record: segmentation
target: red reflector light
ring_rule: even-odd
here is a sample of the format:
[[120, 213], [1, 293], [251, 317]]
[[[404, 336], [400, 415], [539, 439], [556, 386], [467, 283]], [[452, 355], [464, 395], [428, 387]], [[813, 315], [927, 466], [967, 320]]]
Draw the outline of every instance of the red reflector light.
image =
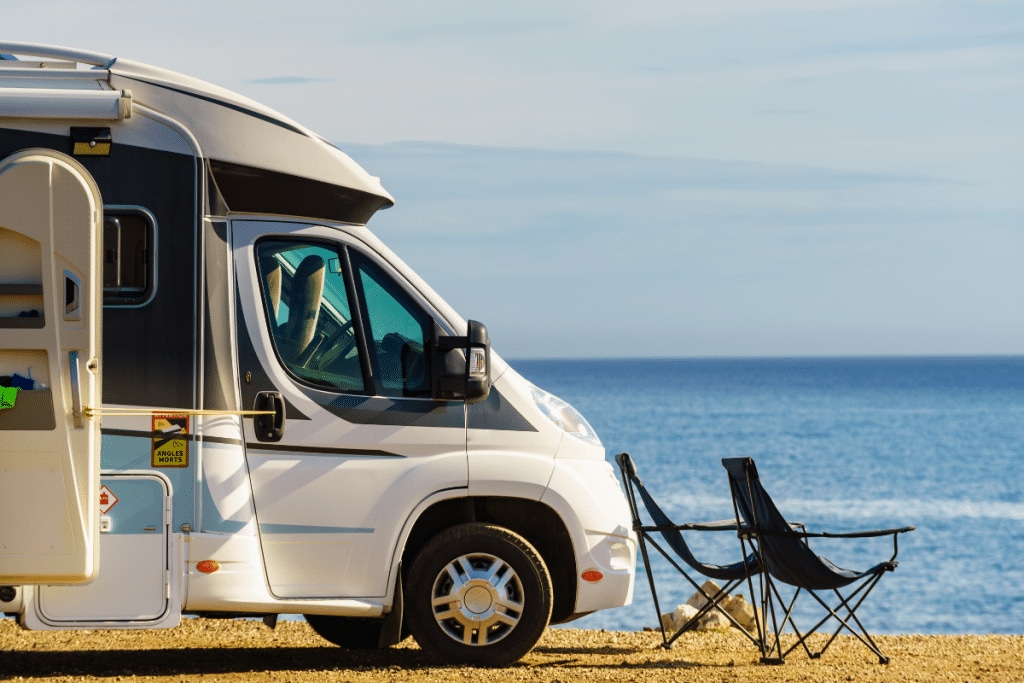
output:
[[591, 582], [597, 582], [603, 579], [603, 573], [595, 569], [583, 571], [581, 577], [584, 581]]
[[214, 560], [204, 560], [197, 563], [196, 567], [199, 572], [204, 573], [212, 573], [217, 571], [220, 567], [219, 563]]

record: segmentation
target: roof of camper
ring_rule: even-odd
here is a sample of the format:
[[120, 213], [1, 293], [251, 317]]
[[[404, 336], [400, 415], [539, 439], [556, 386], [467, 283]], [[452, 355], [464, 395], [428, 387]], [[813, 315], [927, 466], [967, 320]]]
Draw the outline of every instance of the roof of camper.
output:
[[294, 176], [349, 189], [375, 197], [376, 208], [387, 208], [395, 202], [377, 177], [372, 176], [337, 147], [293, 120], [253, 100], [221, 87], [172, 71], [109, 55], [55, 46], [0, 41], [0, 58], [9, 59], [16, 54], [24, 63], [33, 83], [46, 82], [45, 88], [84, 88], [95, 82], [97, 89], [130, 90], [132, 103], [156, 111], [181, 123], [190, 131], [204, 158]]

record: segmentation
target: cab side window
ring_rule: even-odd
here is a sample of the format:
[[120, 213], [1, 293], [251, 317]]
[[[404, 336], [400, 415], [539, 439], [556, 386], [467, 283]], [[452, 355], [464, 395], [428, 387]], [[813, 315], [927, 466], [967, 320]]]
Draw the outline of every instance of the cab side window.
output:
[[431, 333], [432, 319], [413, 301], [411, 297], [377, 266], [362, 255], [352, 251], [352, 259], [367, 321], [367, 342], [373, 365], [377, 394], [388, 396], [429, 397], [431, 388], [430, 375], [426, 352]]
[[262, 240], [255, 245], [266, 316], [277, 355], [290, 372], [303, 381], [325, 388], [356, 392], [365, 391], [357, 333], [347, 290], [343, 255], [336, 246], [326, 243], [310, 243], [282, 240]]
[[294, 377], [305, 383], [330, 390], [394, 397], [431, 397], [431, 384], [428, 352], [433, 320], [400, 285], [371, 260], [354, 249], [330, 242], [267, 238], [256, 242], [256, 256], [266, 317], [277, 357]]

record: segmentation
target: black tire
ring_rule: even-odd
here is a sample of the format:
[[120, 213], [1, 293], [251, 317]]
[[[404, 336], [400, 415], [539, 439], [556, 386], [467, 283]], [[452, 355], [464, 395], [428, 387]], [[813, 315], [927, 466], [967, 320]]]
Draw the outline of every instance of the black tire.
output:
[[445, 662], [495, 667], [506, 666], [518, 660], [533, 648], [549, 623], [552, 607], [552, 582], [547, 568], [539, 553], [526, 539], [502, 527], [479, 523], [471, 523], [453, 527], [440, 533], [424, 545], [413, 562], [405, 585], [406, 615], [412, 636], [426, 652]]
[[349, 649], [378, 649], [383, 620], [374, 618], [345, 617], [307, 614], [303, 616], [315, 632], [328, 641], [338, 646]]

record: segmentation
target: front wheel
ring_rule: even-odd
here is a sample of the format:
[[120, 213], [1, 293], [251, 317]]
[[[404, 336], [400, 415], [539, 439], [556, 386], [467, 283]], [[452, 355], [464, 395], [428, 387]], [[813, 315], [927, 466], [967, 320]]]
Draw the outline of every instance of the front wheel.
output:
[[430, 540], [418, 553], [409, 572], [406, 588], [406, 613], [411, 633], [424, 650], [444, 661], [484, 666], [506, 666], [518, 660], [536, 644], [549, 622], [552, 606], [552, 584], [548, 570], [540, 555], [525, 538], [502, 527], [479, 523], [469, 523], [447, 529]]

